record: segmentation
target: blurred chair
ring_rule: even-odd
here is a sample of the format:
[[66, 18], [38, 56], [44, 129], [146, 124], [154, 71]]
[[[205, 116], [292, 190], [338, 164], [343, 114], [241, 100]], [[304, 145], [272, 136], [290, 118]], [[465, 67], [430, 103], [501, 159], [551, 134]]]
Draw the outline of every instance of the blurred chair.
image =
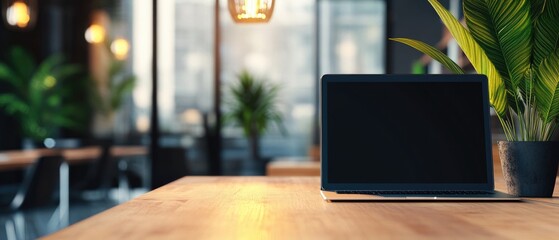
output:
[[6, 213], [11, 213], [11, 218], [7, 221], [5, 226], [6, 230], [7, 239], [26, 239], [25, 234], [25, 219], [23, 215], [23, 211], [46, 206], [53, 203], [55, 191], [58, 187], [59, 179], [60, 167], [64, 160], [62, 156], [58, 155], [40, 157], [27, 171], [22, 184], [17, 193], [9, 204], [0, 207], [0, 211]]
[[24, 177], [24, 173], [25, 173], [23, 169], [17, 169], [13, 170], [4, 170], [0, 171], [0, 206], [9, 204], [19, 189]]
[[[111, 154], [111, 149], [113, 146], [113, 141], [110, 139], [101, 139], [91, 143], [93, 145], [101, 146], [101, 154], [98, 159], [88, 164], [85, 173], [85, 177], [71, 187], [72, 197], [76, 200], [101, 200], [109, 198], [109, 190], [113, 187], [120, 187], [123, 183], [126, 187], [126, 192], [130, 186], [132, 188], [141, 186], [141, 178], [135, 172], [131, 171], [125, 167], [120, 167], [127, 164], [119, 164], [119, 162], [125, 162], [114, 158]], [[79, 173], [79, 169], [71, 169], [70, 174], [74, 171]]]
[[[97, 160], [93, 161], [86, 166], [85, 177], [75, 184], [72, 184], [71, 189], [72, 197], [75, 199], [84, 199], [84, 193], [92, 191], [95, 191], [99, 197], [96, 198], [106, 198], [108, 190], [110, 189], [112, 179], [116, 177], [116, 166], [111, 157], [110, 150], [113, 144], [112, 140], [105, 139], [95, 141], [94, 144], [101, 147], [101, 154]], [[73, 176], [81, 172], [71, 168], [70, 173], [74, 172]]]

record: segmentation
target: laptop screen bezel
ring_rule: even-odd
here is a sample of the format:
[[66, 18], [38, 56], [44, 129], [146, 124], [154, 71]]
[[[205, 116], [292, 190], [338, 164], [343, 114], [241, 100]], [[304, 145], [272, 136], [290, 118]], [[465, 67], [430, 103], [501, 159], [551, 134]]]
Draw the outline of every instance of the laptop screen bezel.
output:
[[[485, 75], [470, 74], [464, 75], [450, 75], [446, 74], [430, 75], [397, 75], [375, 74], [327, 74], [321, 77], [319, 96], [319, 121], [321, 148], [321, 189], [330, 191], [351, 190], [479, 190], [490, 191], [494, 190], [493, 165], [490, 120], [488, 81]], [[328, 89], [328, 84], [334, 82], [352, 83], [359, 82], [382, 82], [403, 83], [407, 82], [446, 83], [459, 83], [470, 82], [481, 83], [481, 88], [483, 99], [484, 139], [485, 143], [485, 157], [487, 173], [487, 183], [437, 183], [429, 184], [407, 183], [400, 183], [396, 184], [392, 183], [330, 183], [328, 179], [328, 157], [327, 153], [328, 143], [327, 101]]]

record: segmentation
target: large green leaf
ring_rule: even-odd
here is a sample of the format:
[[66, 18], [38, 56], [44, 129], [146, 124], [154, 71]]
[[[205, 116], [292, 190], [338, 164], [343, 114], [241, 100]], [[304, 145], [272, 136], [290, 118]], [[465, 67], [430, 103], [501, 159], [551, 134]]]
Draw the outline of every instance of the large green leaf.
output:
[[54, 55], [49, 57], [41, 63], [38, 67], [36, 71], [33, 75], [29, 83], [28, 96], [31, 106], [40, 106], [42, 100], [45, 93], [44, 88], [45, 90], [44, 82], [46, 78], [53, 75], [53, 72], [56, 66], [60, 65], [63, 61], [63, 55]]
[[459, 74], [465, 74], [461, 67], [453, 61], [447, 56], [439, 50], [423, 42], [415, 40], [404, 38], [390, 38], [390, 40], [402, 43], [414, 48], [420, 51], [434, 59], [439, 62], [448, 69], [454, 73]]
[[21, 78], [21, 79], [26, 80], [30, 79], [32, 74], [35, 69], [35, 62], [32, 55], [26, 50], [22, 47], [16, 46], [11, 49], [10, 52], [11, 62], [12, 66], [15, 71]]
[[534, 89], [536, 100], [536, 105], [541, 115], [543, 121], [547, 123], [552, 121], [559, 115], [559, 49], [542, 61], [538, 68], [537, 76]]
[[83, 68], [78, 64], [65, 64], [67, 65], [62, 65], [55, 69], [53, 69], [53, 73], [52, 73], [55, 78], [61, 81], [63, 81], [68, 78], [74, 75], [76, 75], [82, 72]]
[[[534, 14], [540, 13], [535, 17], [533, 25], [533, 50], [532, 63], [534, 66], [538, 66], [542, 60], [554, 52], [559, 46], [559, 1], [555, 0], [544, 1], [545, 4], [541, 4], [540, 9], [534, 9], [535, 13]], [[539, 1], [535, 1], [534, 6]]]
[[13, 94], [0, 94], [0, 108], [2, 108], [9, 114], [21, 116], [26, 116], [29, 112], [29, 106], [23, 101], [20, 98]]
[[8, 65], [1, 63], [0, 64], [0, 80], [2, 80], [6, 81], [12, 85], [15, 89], [21, 93], [25, 92], [25, 87], [21, 78], [16, 74], [14, 72]]
[[493, 64], [494, 64], [505, 83], [509, 80], [509, 71], [505, 62], [505, 58], [503, 55], [497, 34], [486, 1], [482, 0], [464, 0], [463, 4], [466, 23], [471, 34], [474, 38], [484, 50]]
[[535, 18], [536, 20], [542, 12], [545, 5], [548, 0], [530, 0], [531, 10], [531, 14], [533, 22], [534, 22]]
[[462, 26], [460, 22], [446, 9], [437, 0], [429, 0], [429, 1], [447, 28], [456, 40], [459, 45], [478, 73], [487, 75], [489, 82], [489, 87], [490, 101], [497, 114], [500, 116], [505, 116], [507, 109], [506, 91], [505, 91], [503, 82], [498, 71], [488, 57], [483, 49], [474, 39], [468, 30]]
[[525, 72], [530, 68], [531, 42], [531, 21], [530, 6], [527, 0], [504, 1], [498, 0], [464, 0], [464, 13], [470, 32], [474, 38], [484, 50], [488, 57], [498, 70], [501, 77], [506, 86], [508, 103], [513, 109], [522, 111], [521, 105], [517, 104], [518, 85], [520, 84], [524, 77]]

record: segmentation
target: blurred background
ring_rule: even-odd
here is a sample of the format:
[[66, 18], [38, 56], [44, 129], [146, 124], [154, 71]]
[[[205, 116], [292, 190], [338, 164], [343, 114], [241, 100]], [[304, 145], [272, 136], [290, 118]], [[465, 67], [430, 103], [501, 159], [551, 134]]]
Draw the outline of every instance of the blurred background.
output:
[[[388, 37], [407, 37], [421, 40], [436, 46], [457, 60], [461, 59], [458, 49], [427, 1], [401, 0], [261, 0], [257, 1], [221, 0], [113, 0], [2, 0], [2, 26], [0, 30], [0, 204], [0, 239], [33, 239], [52, 232], [186, 175], [282, 175], [282, 167], [294, 167], [299, 174], [318, 175], [318, 87], [320, 76], [327, 73], [369, 73], [374, 74], [445, 73], [444, 69], [412, 48], [390, 41]], [[442, 0], [455, 16], [461, 17], [461, 0]]]

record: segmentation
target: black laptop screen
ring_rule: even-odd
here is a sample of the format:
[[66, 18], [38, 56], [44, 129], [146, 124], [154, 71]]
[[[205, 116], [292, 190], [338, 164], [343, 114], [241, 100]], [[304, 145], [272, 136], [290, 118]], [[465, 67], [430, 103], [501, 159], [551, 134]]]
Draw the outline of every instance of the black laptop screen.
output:
[[446, 183], [480, 184], [488, 182], [487, 170], [484, 116], [482, 82], [352, 82], [327, 82], [327, 93], [323, 98], [327, 103], [327, 108], [323, 108], [326, 126], [327, 146], [326, 152], [328, 159], [328, 182], [334, 184], [354, 183], [379, 184], [435, 184]]

